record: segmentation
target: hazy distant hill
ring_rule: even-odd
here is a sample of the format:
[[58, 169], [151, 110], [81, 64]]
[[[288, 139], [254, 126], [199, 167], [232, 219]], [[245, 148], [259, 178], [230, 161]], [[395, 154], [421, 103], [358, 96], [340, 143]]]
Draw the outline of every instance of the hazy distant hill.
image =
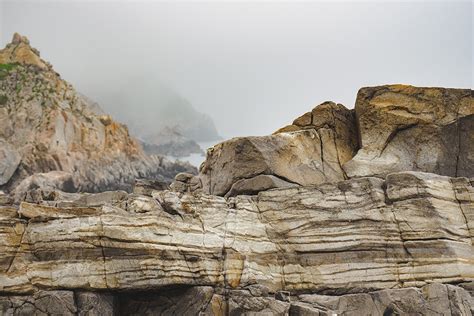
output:
[[170, 127], [166, 127], [155, 133], [151, 134], [143, 138], [142, 145], [145, 151], [149, 154], [156, 154], [177, 157], [187, 157], [192, 154], [200, 154], [205, 155], [198, 143], [191, 139], [182, 135], [176, 128]]
[[105, 109], [127, 125], [132, 133], [141, 138], [158, 133], [165, 128], [172, 128], [180, 134], [188, 138], [197, 142], [207, 142], [221, 139], [211, 117], [196, 110], [189, 101], [161, 83], [157, 80], [144, 79], [138, 78], [133, 78], [123, 87], [118, 87], [113, 102]]

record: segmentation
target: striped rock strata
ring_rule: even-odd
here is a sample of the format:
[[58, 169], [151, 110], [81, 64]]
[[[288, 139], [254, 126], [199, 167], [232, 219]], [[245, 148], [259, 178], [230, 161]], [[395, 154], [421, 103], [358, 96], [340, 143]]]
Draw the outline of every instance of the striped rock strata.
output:
[[[288, 291], [293, 295], [308, 293], [342, 294], [411, 287], [420, 287], [433, 283], [461, 283], [474, 281], [474, 250], [472, 242], [474, 234], [474, 189], [469, 180], [416, 172], [389, 174], [385, 180], [369, 177], [316, 186], [279, 189], [262, 192], [256, 197], [242, 196], [227, 199], [203, 194], [185, 194], [167, 191], [153, 191], [152, 196], [114, 192], [83, 196], [75, 194], [57, 196], [53, 194], [34, 203], [24, 201], [17, 210], [14, 206], [3, 206], [0, 221], [0, 292], [17, 295], [65, 289], [77, 291], [159, 291], [171, 286], [210, 286], [227, 292], [261, 286], [269, 293]], [[468, 302], [471, 298], [467, 292], [462, 292]]]

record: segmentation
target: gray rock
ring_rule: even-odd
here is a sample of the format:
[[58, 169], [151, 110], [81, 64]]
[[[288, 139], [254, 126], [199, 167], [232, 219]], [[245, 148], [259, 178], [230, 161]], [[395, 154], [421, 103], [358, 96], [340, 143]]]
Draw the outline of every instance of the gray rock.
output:
[[75, 293], [77, 306], [79, 316], [112, 316], [117, 314], [116, 303], [117, 298], [113, 294], [107, 293], [81, 292]]
[[179, 173], [175, 176], [175, 180], [178, 181], [183, 182], [187, 182], [195, 175], [188, 173]]
[[189, 288], [183, 288], [171, 289], [167, 291], [148, 292], [139, 294], [127, 294], [121, 295], [118, 301], [120, 313], [122, 315], [199, 315], [206, 309], [213, 296], [215, 290], [211, 287], [193, 287]]
[[144, 137], [144, 141], [142, 144], [145, 151], [149, 154], [157, 154], [176, 157], [186, 157], [195, 153], [204, 155], [203, 151], [195, 141], [184, 136], [176, 129], [178, 128], [165, 127], [158, 132]]
[[74, 293], [71, 291], [39, 291], [31, 296], [0, 296], [0, 315], [60, 315], [71, 316], [76, 315], [77, 309], [74, 300]]
[[133, 193], [138, 194], [150, 196], [153, 191], [167, 190], [169, 187], [168, 183], [167, 183], [163, 181], [148, 179], [136, 179], [135, 182], [133, 189]]
[[[384, 315], [471, 315], [471, 308], [474, 307], [472, 299], [468, 292], [459, 287], [448, 285], [433, 283], [420, 288], [392, 289], [366, 293], [352, 294], [337, 296], [315, 295], [302, 295], [298, 298], [304, 305], [297, 303], [290, 310], [290, 314], [297, 315], [360, 315], [369, 315], [373, 316]], [[311, 311], [310, 307], [316, 309]]]
[[7, 205], [8, 205], [12, 204], [13, 200], [9, 195], [2, 191], [0, 191], [0, 206]]
[[4, 140], [0, 139], [0, 186], [7, 183], [13, 175], [16, 170], [20, 164], [21, 158], [20, 154], [15, 150], [13, 146], [12, 146]]
[[180, 173], [175, 176], [175, 181], [170, 185], [170, 189], [176, 192], [180, 192], [184, 193], [189, 192], [197, 192], [202, 190], [202, 183], [199, 176], [196, 176], [192, 174], [188, 173]]
[[474, 192], [469, 180], [416, 172], [389, 174], [386, 180], [375, 178], [361, 178], [305, 187], [281, 188], [260, 192], [257, 197], [241, 196], [226, 198], [198, 193], [188, 194], [166, 191], [154, 191], [152, 197], [132, 194], [122, 200], [123, 193], [117, 193], [120, 198], [99, 194], [100, 199], [86, 195], [85, 201], [98, 200], [88, 205], [75, 206], [72, 197], [69, 205], [56, 201], [45, 201], [38, 204], [22, 202], [18, 211], [10, 209], [0, 214], [0, 291], [21, 294], [39, 288], [47, 290], [68, 289], [103, 291], [151, 291], [179, 285], [224, 287], [235, 289], [245, 288], [252, 296], [258, 293], [249, 285], [263, 285], [271, 293], [282, 291], [296, 292], [303, 291], [343, 294], [401, 287], [420, 287], [435, 280], [447, 283], [469, 282], [473, 273], [472, 219], [474, 215], [471, 196]]
[[289, 310], [289, 316], [325, 316], [329, 314], [326, 312], [314, 307], [309, 304], [298, 302], [294, 303], [292, 303]]
[[290, 304], [286, 302], [279, 301], [272, 297], [257, 297], [252, 295], [247, 291], [231, 291], [227, 300], [227, 307], [229, 315], [268, 315], [283, 316], [288, 315]]
[[47, 173], [37, 173], [30, 176], [24, 179], [15, 189], [14, 193], [14, 197], [16, 201], [24, 200], [26, 198], [28, 191], [39, 189], [43, 191], [52, 191], [56, 190], [68, 192], [72, 192], [76, 191], [76, 186], [74, 182], [73, 175], [70, 173], [62, 171], [52, 171]]
[[259, 175], [249, 179], [244, 179], [236, 181], [232, 186], [229, 192], [224, 196], [229, 197], [240, 195], [254, 195], [261, 191], [264, 191], [275, 188], [286, 188], [298, 186], [298, 184], [292, 183], [278, 178], [272, 175]]

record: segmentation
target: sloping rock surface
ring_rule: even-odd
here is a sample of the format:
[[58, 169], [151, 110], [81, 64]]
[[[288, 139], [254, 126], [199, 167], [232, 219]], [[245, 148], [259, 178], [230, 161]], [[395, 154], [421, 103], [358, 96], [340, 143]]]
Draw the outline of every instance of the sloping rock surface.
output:
[[16, 33], [12, 42], [0, 52], [0, 159], [0, 187], [5, 190], [14, 190], [18, 187], [23, 189], [15, 191], [20, 197], [29, 189], [33, 189], [41, 181], [31, 178], [40, 172], [43, 182], [51, 184], [58, 182], [57, 172], [68, 173], [72, 179], [74, 190], [85, 191], [102, 191], [108, 189], [125, 189], [130, 190], [135, 178], [159, 178], [165, 180], [171, 180], [177, 172], [193, 172], [194, 168], [190, 165], [170, 162], [160, 156], [147, 156], [137, 142], [130, 136], [127, 127], [116, 122], [109, 116], [98, 113], [96, 105], [76, 92], [72, 86], [60, 78], [50, 65], [41, 59], [38, 51], [31, 47], [27, 39]]

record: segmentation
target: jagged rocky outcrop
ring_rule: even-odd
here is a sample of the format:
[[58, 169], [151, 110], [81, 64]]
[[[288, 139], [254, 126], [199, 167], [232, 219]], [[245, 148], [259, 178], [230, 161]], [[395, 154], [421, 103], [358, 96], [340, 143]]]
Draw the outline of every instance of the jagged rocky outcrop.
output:
[[25, 37], [15, 34], [13, 41], [0, 51], [0, 189], [14, 191], [19, 198], [27, 191], [43, 184], [48, 188], [56, 188], [73, 191], [101, 191], [109, 189], [125, 189], [130, 190], [135, 178], [158, 178], [169, 181], [179, 172], [194, 172], [193, 167], [188, 164], [170, 162], [159, 156], [149, 156], [144, 153], [140, 145], [129, 135], [127, 127], [114, 121], [111, 117], [100, 113], [96, 104], [78, 93], [54, 71], [51, 65], [41, 59], [38, 51], [31, 47]]

